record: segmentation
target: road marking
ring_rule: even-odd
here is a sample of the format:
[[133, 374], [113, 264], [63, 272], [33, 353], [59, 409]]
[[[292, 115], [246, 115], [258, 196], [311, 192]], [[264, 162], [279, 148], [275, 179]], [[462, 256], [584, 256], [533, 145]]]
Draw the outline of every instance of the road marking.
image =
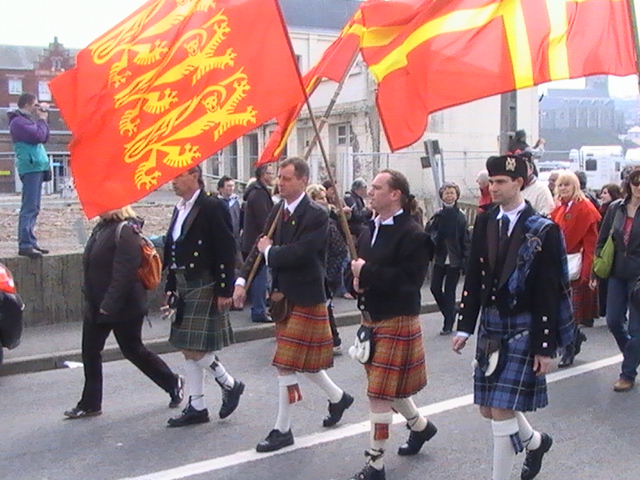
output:
[[[254, 450], [248, 450], [221, 457], [193, 463], [136, 477], [128, 477], [119, 480], [178, 480], [272, 457], [361, 434], [368, 432], [370, 427], [369, 420], [363, 422], [345, 425], [337, 428], [296, 438], [293, 446], [284, 448], [276, 452], [258, 453]], [[547, 375], [547, 383], [553, 383], [610, 366], [622, 361], [622, 355], [616, 355], [601, 360], [559, 371]], [[423, 416], [429, 416], [467, 406], [473, 404], [473, 395], [469, 394], [427, 405], [418, 409]], [[405, 422], [403, 417], [396, 414], [392, 423], [396, 424]]]

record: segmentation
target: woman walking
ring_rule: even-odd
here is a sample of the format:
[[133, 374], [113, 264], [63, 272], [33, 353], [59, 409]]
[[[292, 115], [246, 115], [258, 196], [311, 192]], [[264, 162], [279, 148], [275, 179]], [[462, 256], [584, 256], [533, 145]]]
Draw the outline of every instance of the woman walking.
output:
[[146, 349], [141, 340], [142, 323], [147, 312], [147, 293], [136, 273], [142, 261], [141, 239], [137, 231], [142, 224], [130, 206], [100, 214], [100, 221], [94, 229], [84, 251], [83, 260], [84, 277], [83, 288], [85, 301], [82, 337], [82, 356], [85, 380], [82, 396], [77, 405], [63, 414], [71, 419], [95, 416], [102, 413], [103, 376], [102, 369], [102, 352], [107, 338], [112, 331], [124, 356], [149, 378], [170, 395], [170, 408], [178, 407], [183, 399], [183, 378], [173, 373], [160, 357]]
[[[603, 186], [599, 194], [600, 205], [599, 210], [603, 220], [609, 208], [614, 201], [622, 198], [622, 191], [619, 185], [613, 183]], [[606, 317], [606, 306], [608, 287], [608, 279], [598, 279], [597, 283], [598, 287], [598, 294], [599, 316], [602, 317]]]
[[[578, 177], [572, 172], [564, 171], [559, 174], [556, 184], [556, 196], [559, 204], [551, 213], [551, 218], [560, 228], [565, 238], [567, 254], [570, 263], [569, 271], [575, 328], [574, 342], [566, 346], [558, 367], [567, 367], [572, 365], [575, 357], [580, 351], [582, 342], [586, 340], [586, 336], [580, 329], [579, 325], [591, 322], [598, 316], [597, 295], [594, 284], [590, 284], [592, 266], [595, 246], [598, 235], [598, 225], [601, 218], [600, 214], [593, 204], [589, 201], [581, 190]], [[575, 271], [571, 271], [574, 264]]]

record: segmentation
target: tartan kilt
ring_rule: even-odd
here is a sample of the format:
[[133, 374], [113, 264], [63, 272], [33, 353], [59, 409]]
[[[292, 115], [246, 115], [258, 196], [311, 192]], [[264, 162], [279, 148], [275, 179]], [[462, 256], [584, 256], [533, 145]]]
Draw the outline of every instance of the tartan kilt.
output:
[[315, 373], [333, 367], [333, 338], [328, 317], [327, 306], [323, 303], [309, 307], [293, 306], [291, 313], [287, 319], [275, 324], [276, 344], [276, 351], [272, 363], [276, 367], [297, 372]]
[[177, 290], [183, 302], [183, 314], [180, 326], [174, 322], [171, 326], [169, 341], [171, 345], [178, 349], [211, 352], [220, 350], [224, 347], [234, 343], [233, 334], [230, 324], [228, 311], [222, 312], [217, 312], [216, 297], [214, 290], [214, 285], [210, 279], [201, 279], [190, 281], [185, 281], [183, 276], [177, 275]]
[[373, 339], [374, 345], [372, 358], [365, 366], [368, 382], [367, 394], [369, 397], [390, 400], [409, 397], [420, 391], [427, 383], [426, 361], [419, 316], [399, 316], [390, 319], [374, 322], [362, 319], [362, 324], [368, 327], [373, 327]]
[[583, 284], [576, 280], [570, 283], [574, 323], [581, 324], [592, 319], [599, 318], [598, 299], [598, 290], [591, 290], [588, 284]]
[[[504, 367], [496, 378], [487, 379], [482, 371], [476, 366], [474, 374], [474, 403], [478, 405], [523, 412], [532, 411], [547, 406], [548, 402], [546, 380], [544, 376], [537, 377], [533, 369], [533, 354], [530, 349], [530, 336], [528, 334], [506, 343], [506, 354]], [[531, 324], [531, 314], [527, 312], [511, 317], [501, 318], [496, 308], [492, 307], [482, 310], [478, 339], [488, 334], [497, 335], [502, 334], [507, 336], [518, 332], [530, 330]]]

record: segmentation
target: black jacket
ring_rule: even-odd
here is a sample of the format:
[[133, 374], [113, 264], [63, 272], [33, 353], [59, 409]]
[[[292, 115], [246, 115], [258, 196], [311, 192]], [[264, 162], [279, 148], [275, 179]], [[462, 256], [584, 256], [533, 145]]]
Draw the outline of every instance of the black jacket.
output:
[[505, 260], [501, 271], [497, 272], [499, 233], [498, 222], [496, 218], [499, 207], [495, 207], [478, 215], [473, 230], [469, 260], [458, 320], [457, 330], [472, 334], [475, 330], [480, 309], [495, 305], [501, 316], [508, 316], [526, 312], [532, 312], [531, 347], [533, 353], [548, 356], [554, 356], [557, 345], [557, 328], [560, 323], [560, 314], [559, 305], [568, 285], [563, 285], [562, 264], [564, 253], [564, 243], [558, 225], [552, 224], [549, 228], [540, 249], [536, 254], [529, 274], [526, 279], [524, 292], [515, 298], [515, 306], [511, 307], [512, 296], [506, 284], [517, 265], [519, 249], [526, 239], [525, 222], [533, 215], [538, 215], [528, 203], [520, 215], [511, 233]]
[[[312, 306], [326, 302], [326, 293], [324, 288], [328, 234], [328, 213], [326, 209], [312, 201], [305, 194], [288, 221], [284, 222], [282, 215], [273, 237], [274, 244], [269, 252], [269, 264], [272, 274], [272, 290], [282, 292], [293, 305], [302, 306]], [[241, 276], [246, 280], [259, 250], [254, 246], [245, 263]], [[265, 224], [264, 233], [266, 234], [278, 211], [283, 208], [284, 200], [273, 207]]]
[[640, 207], [636, 212], [632, 227], [628, 245], [625, 246], [623, 236], [623, 228], [626, 217], [626, 206], [628, 202], [622, 199], [612, 201], [602, 222], [596, 247], [596, 253], [600, 253], [610, 233], [612, 233], [615, 247], [615, 251], [614, 264], [610, 276], [624, 280], [632, 280], [640, 277]]
[[[181, 234], [178, 239], [174, 240], [172, 234], [173, 227], [177, 217], [177, 209], [174, 209], [173, 216], [166, 237], [163, 264], [164, 268], [175, 266], [183, 269], [187, 280], [211, 277], [215, 283], [214, 292], [219, 296], [232, 298], [236, 249], [229, 210], [223, 201], [202, 191], [198, 197], [183, 224]], [[170, 267], [167, 279], [165, 291], [176, 291], [176, 279], [173, 271]]]
[[365, 204], [364, 199], [354, 192], [350, 191], [345, 193], [344, 200], [345, 204], [352, 209], [350, 218], [348, 220], [349, 228], [352, 234], [357, 238], [365, 229], [368, 221], [371, 217], [371, 211], [365, 208]]
[[428, 223], [425, 229], [435, 247], [433, 259], [435, 264], [444, 266], [448, 255], [450, 267], [465, 269], [467, 264], [470, 245], [470, 234], [465, 215], [457, 206], [449, 207], [454, 208], [457, 214], [456, 219], [455, 230], [452, 235], [445, 239], [442, 233], [441, 222], [443, 213], [442, 209], [435, 213]]
[[[418, 315], [421, 307], [421, 289], [432, 253], [431, 241], [420, 226], [406, 211], [401, 214], [394, 216], [394, 225], [380, 225], [375, 245], [371, 246], [371, 239], [374, 232], [373, 220], [369, 221], [367, 227], [359, 237], [356, 245], [358, 256], [366, 261], [360, 273], [359, 284], [364, 293], [358, 296], [358, 309], [367, 311], [374, 322], [402, 315]], [[348, 284], [352, 288], [352, 278], [348, 277]]]
[[[139, 318], [147, 313], [147, 292], [136, 274], [142, 260], [141, 240], [131, 224], [125, 224], [121, 229], [120, 238], [116, 240], [116, 233], [120, 220], [104, 220], [96, 225], [86, 245], [83, 257], [83, 265], [84, 275], [83, 290], [85, 301], [84, 321], [92, 323], [103, 323], [127, 321]], [[100, 309], [109, 315], [99, 314]]]
[[267, 218], [273, 206], [273, 202], [268, 188], [258, 180], [257, 180], [248, 187], [243, 196], [243, 220], [242, 251], [245, 255], [252, 249], [257, 239], [263, 231]]

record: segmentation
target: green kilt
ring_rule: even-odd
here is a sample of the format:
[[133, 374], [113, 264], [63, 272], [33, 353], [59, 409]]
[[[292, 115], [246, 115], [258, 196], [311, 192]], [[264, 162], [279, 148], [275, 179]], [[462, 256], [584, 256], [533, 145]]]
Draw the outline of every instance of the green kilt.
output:
[[217, 312], [216, 296], [214, 292], [214, 285], [210, 279], [202, 279], [190, 281], [186, 281], [182, 275], [177, 275], [177, 290], [182, 302], [180, 318], [172, 323], [169, 341], [171, 345], [178, 349], [211, 352], [220, 350], [224, 347], [234, 343], [233, 332], [230, 325], [228, 311], [222, 312]]

